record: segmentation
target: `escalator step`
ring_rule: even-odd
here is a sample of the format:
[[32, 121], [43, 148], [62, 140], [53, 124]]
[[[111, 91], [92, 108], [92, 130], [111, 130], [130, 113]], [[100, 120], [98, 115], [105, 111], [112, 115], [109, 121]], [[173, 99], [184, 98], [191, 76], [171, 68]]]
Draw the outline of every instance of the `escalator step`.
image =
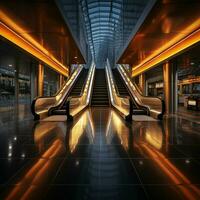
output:
[[109, 101], [107, 87], [106, 83], [105, 70], [103, 69], [97, 69], [95, 75], [95, 77], [93, 89], [93, 93], [91, 103], [92, 106], [109, 106]]

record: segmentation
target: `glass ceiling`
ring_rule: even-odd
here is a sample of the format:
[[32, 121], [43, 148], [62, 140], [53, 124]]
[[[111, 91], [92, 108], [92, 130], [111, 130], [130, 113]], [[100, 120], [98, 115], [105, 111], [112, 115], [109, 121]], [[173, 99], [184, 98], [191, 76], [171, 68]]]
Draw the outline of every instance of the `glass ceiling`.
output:
[[116, 29], [117, 26], [119, 26], [120, 19], [122, 15], [121, 14], [122, 12], [123, 0], [103, 0], [99, 1], [95, 0], [81, 0], [80, 2], [82, 7], [86, 24], [86, 29], [89, 43], [92, 55], [96, 62], [97, 67], [104, 67], [103, 64], [106, 59], [108, 52], [112, 47], [114, 43], [114, 33]]
[[[73, 30], [73, 26], [79, 31], [84, 27], [87, 36], [87, 42], [89, 46], [92, 56], [95, 61], [98, 68], [102, 68], [107, 58], [111, 61], [111, 65], [115, 63], [116, 57], [119, 53], [126, 43], [132, 32], [134, 27], [142, 13], [149, 0], [59, 0], [61, 7], [64, 8], [64, 14], [71, 22], [70, 26]], [[80, 24], [80, 12], [78, 16], [73, 13], [77, 11], [81, 12], [83, 19]], [[74, 25], [75, 21], [78, 27]], [[76, 16], [75, 20], [73, 16]]]
[[147, 4], [148, 0], [80, 0], [80, 4], [82, 8], [86, 25], [86, 29], [89, 43], [92, 55], [96, 62], [98, 68], [104, 67], [104, 63], [107, 58], [114, 64], [116, 55], [126, 42], [136, 23], [144, 9], [145, 5]]

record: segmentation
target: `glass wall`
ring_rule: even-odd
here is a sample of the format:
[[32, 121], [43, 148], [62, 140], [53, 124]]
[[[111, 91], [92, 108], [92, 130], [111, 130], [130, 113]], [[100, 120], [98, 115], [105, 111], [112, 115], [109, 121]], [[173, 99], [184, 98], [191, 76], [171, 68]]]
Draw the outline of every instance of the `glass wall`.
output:
[[[21, 120], [28, 117], [32, 117], [30, 110], [31, 100], [31, 68], [37, 66], [38, 62], [28, 55], [23, 52], [19, 49], [9, 43], [5, 39], [0, 38], [0, 115], [0, 119], [1, 123], [5, 123], [6, 121], [14, 119], [17, 115]], [[34, 81], [32, 84], [36, 84]]]
[[15, 72], [16, 74], [15, 65], [15, 60], [12, 56], [6, 55], [1, 52], [0, 55], [0, 112], [11, 110], [12, 110], [15, 102]]
[[27, 57], [22, 57], [19, 62], [18, 73], [19, 73], [18, 76], [19, 92], [18, 96], [20, 105], [21, 104], [29, 104], [30, 106], [31, 100], [31, 85], [30, 81], [31, 77], [31, 63], [30, 59], [25, 58]]
[[[37, 96], [38, 82], [38, 77], [37, 77], [39, 62], [31, 56], [22, 51], [11, 44], [6, 40], [0, 37], [0, 123], [5, 123], [9, 120], [13, 120], [16, 116], [20, 119], [27, 119], [32, 118], [31, 109], [31, 103], [33, 99]], [[53, 70], [46, 66], [44, 66], [44, 85], [43, 90], [45, 96], [51, 96], [55, 94], [59, 88], [59, 74]]]
[[160, 66], [159, 66], [155, 68], [151, 69], [145, 73], [146, 79], [147, 91], [147, 95], [150, 96], [159, 97], [163, 99], [164, 99], [164, 91], [163, 74], [163, 68], [161, 64]]

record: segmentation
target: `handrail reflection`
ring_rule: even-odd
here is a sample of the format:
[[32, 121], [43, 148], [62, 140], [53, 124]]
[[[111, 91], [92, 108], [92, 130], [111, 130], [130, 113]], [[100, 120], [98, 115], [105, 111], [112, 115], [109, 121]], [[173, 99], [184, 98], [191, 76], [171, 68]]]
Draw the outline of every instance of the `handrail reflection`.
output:
[[91, 93], [93, 85], [94, 79], [95, 68], [95, 64], [93, 61], [92, 63], [88, 73], [87, 80], [82, 93], [80, 96], [76, 96], [70, 97], [68, 99], [68, 108], [67, 112], [68, 116], [67, 116], [69, 121], [73, 120], [74, 117], [82, 111], [89, 105], [91, 97]]
[[70, 132], [69, 139], [69, 148], [71, 153], [73, 153], [78, 143], [80, 138], [83, 134], [85, 131], [88, 135], [89, 143], [91, 144], [93, 143], [94, 135], [94, 126], [93, 122], [91, 118], [91, 114], [90, 111], [85, 111], [81, 116], [78, 121], [77, 121], [73, 127]]
[[[54, 174], [56, 171], [56, 167], [57, 165], [54, 159], [51, 159], [59, 156], [65, 151], [65, 147], [63, 139], [64, 137], [64, 127], [59, 127], [57, 123], [53, 123], [55, 124], [47, 130], [49, 123], [42, 123], [42, 127], [39, 123], [35, 128], [34, 135], [35, 143], [38, 148], [40, 153], [39, 158], [35, 160], [33, 164], [22, 177], [21, 177], [16, 185], [9, 193], [7, 197], [5, 198], [6, 200], [21, 199], [28, 199], [34, 195], [34, 185], [40, 186], [41, 185], [49, 181], [48, 177], [47, 172], [50, 173]], [[54, 132], [55, 130], [56, 132], [55, 137], [52, 139], [51, 143], [48, 148], [44, 150], [41, 147], [41, 143], [44, 147], [48, 146], [44, 141], [41, 140], [46, 140], [47, 137]]]
[[[5, 199], [7, 200], [20, 199], [29, 199], [34, 196], [36, 200], [40, 195], [40, 193], [36, 192], [34, 188], [35, 186], [39, 187], [50, 182], [48, 174], [55, 174], [59, 166], [63, 159], [55, 159], [67, 155], [66, 151], [74, 152], [77, 146], [78, 142], [80, 138], [83, 134], [86, 129], [89, 134], [88, 136], [90, 143], [93, 143], [94, 133], [94, 126], [91, 117], [90, 111], [86, 111], [80, 117], [71, 127], [62, 122], [41, 122], [36, 125], [34, 131], [34, 138], [35, 144], [39, 152], [38, 158], [35, 158], [35, 160], [29, 168], [24, 170], [25, 172], [19, 179], [19, 180], [15, 185], [9, 192]], [[69, 136], [68, 140], [65, 139]], [[45, 142], [48, 141], [48, 143]]]
[[[200, 189], [193, 185], [189, 178], [169, 160], [169, 158], [162, 153], [163, 147], [165, 144], [163, 141], [165, 140], [165, 136], [168, 137], [164, 132], [164, 130], [159, 122], [155, 122], [148, 125], [148, 122], [144, 127], [144, 123], [138, 123], [134, 129], [138, 129], [139, 133], [138, 138], [136, 138], [136, 134], [134, 134], [135, 138], [130, 141], [130, 137], [133, 133], [132, 126], [128, 127], [122, 119], [113, 111], [111, 111], [110, 117], [108, 125], [107, 130], [115, 130], [120, 140], [122, 145], [127, 152], [129, 156], [131, 156], [129, 152], [131, 147], [134, 154], [134, 148], [138, 149], [142, 156], [143, 157], [147, 157], [151, 159], [156, 165], [166, 176], [168, 178], [176, 185], [177, 185], [176, 189], [178, 189], [185, 199], [195, 200], [200, 198]], [[109, 135], [114, 132], [111, 131], [106, 134], [108, 138], [113, 138]]]

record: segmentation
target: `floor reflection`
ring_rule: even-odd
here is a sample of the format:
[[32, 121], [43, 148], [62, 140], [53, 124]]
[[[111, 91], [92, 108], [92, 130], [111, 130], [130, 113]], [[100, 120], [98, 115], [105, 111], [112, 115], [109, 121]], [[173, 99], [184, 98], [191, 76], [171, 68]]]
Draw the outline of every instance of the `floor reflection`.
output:
[[[139, 123], [136, 125], [138, 130], [138, 134], [136, 138], [133, 137], [130, 142], [130, 135], [132, 135], [133, 131], [136, 127], [133, 125], [129, 127], [125, 125], [124, 121], [118, 116], [115, 112], [111, 111], [112, 118], [111, 123], [118, 135], [125, 150], [134, 154], [134, 150], [136, 147], [139, 151], [142, 157], [149, 158], [155, 165], [155, 170], [162, 172], [165, 177], [170, 180], [170, 184], [174, 184], [174, 187], [177, 187], [177, 191], [181, 196], [182, 198], [187, 199], [200, 199], [200, 190], [197, 186], [193, 185], [189, 178], [182, 171], [182, 167], [179, 168], [176, 164], [169, 160], [166, 155], [170, 147], [168, 147], [169, 143], [169, 136], [174, 130], [176, 131], [177, 126], [171, 126], [171, 121], [165, 119], [164, 123], [159, 122], [155, 122]], [[189, 158], [184, 161], [188, 164], [190, 163]], [[138, 164], [142, 165], [144, 164], [141, 159]], [[127, 145], [132, 143], [133, 141], [133, 145]], [[112, 129], [109, 126], [108, 130]], [[130, 147], [132, 149], [129, 151]], [[133, 155], [129, 155], [130, 157]]]
[[72, 199], [164, 199], [200, 199], [200, 192], [199, 188], [200, 180], [199, 170], [200, 164], [200, 147], [200, 136], [198, 131], [199, 125], [178, 117], [169, 117], [162, 121], [126, 123], [114, 110], [99, 108], [84, 111], [71, 125], [63, 121], [57, 122], [42, 122], [34, 124], [30, 123], [19, 124], [15, 126], [15, 132], [9, 132], [3, 129], [4, 140], [1, 141], [0, 156], [1, 161], [0, 166], [1, 180], [0, 199], [6, 199]]

